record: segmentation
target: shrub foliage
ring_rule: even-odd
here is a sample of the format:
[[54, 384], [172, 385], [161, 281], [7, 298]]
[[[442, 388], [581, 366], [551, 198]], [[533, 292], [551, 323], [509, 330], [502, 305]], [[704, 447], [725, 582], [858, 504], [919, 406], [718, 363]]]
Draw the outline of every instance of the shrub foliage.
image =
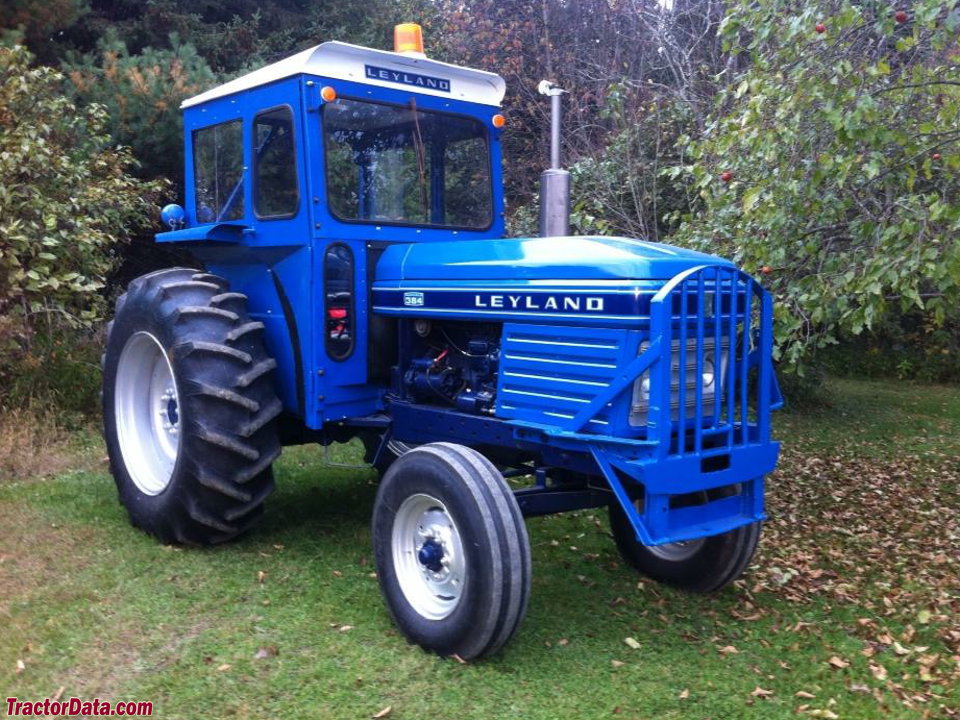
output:
[[30, 67], [31, 55], [22, 47], [0, 48], [0, 319], [0, 373], [30, 351], [34, 332], [87, 326], [103, 317], [104, 301], [101, 291], [104, 278], [117, 261], [116, 249], [153, 215], [151, 196], [158, 185], [144, 183], [127, 174], [134, 161], [128, 150], [111, 146], [106, 129], [106, 114], [100, 105], [77, 108], [63, 91], [64, 76], [49, 67]]

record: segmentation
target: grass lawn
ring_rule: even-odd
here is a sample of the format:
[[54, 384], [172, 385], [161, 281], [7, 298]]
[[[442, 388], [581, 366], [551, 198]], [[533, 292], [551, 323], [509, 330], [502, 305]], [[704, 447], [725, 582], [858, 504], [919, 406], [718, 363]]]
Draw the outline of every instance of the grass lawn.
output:
[[[528, 520], [534, 559], [533, 592], [527, 618], [513, 642], [494, 659], [463, 665], [410, 648], [390, 623], [372, 569], [369, 522], [376, 481], [372, 471], [324, 465], [320, 448], [287, 449], [276, 468], [278, 488], [257, 531], [237, 542], [209, 551], [162, 546], [129, 525], [103, 460], [99, 438], [78, 435], [68, 472], [0, 479], [0, 688], [8, 695], [36, 701], [49, 696], [151, 701], [159, 718], [369, 718], [389, 708], [389, 718], [797, 718], [955, 717], [960, 705], [960, 389], [889, 382], [831, 381], [831, 407], [777, 415], [777, 432], [785, 444], [780, 468], [769, 480], [768, 523], [755, 563], [737, 585], [713, 596], [688, 596], [637, 577], [617, 556], [603, 511]], [[352, 448], [342, 448], [336, 459], [352, 459]]]

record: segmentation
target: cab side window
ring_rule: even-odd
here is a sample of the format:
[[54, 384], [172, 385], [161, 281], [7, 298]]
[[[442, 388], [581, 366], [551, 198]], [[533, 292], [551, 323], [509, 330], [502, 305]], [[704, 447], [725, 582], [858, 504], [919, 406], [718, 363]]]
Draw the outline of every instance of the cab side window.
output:
[[266, 218], [292, 217], [297, 212], [299, 200], [292, 111], [288, 106], [259, 114], [254, 123], [255, 208], [257, 217]]
[[193, 136], [195, 207], [195, 215], [199, 223], [208, 223], [242, 219], [245, 213], [243, 184], [244, 170], [243, 163], [242, 124], [239, 119], [195, 131]]

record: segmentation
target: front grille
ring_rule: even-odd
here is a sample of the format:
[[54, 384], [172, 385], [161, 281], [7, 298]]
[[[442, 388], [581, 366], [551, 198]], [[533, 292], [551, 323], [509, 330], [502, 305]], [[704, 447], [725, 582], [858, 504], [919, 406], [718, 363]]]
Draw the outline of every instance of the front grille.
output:
[[[680, 353], [680, 340], [671, 341], [670, 364], [670, 391], [671, 419], [675, 421], [680, 419], [680, 403], [684, 402], [686, 419], [696, 418], [696, 390], [698, 375], [703, 406], [712, 407], [719, 387], [722, 394], [729, 357], [729, 340], [725, 337], [720, 340], [719, 373], [715, 337], [704, 338], [701, 365], [698, 369], [697, 339], [687, 339], [685, 352]], [[650, 399], [651, 379], [650, 371], [646, 371], [634, 383], [629, 416], [629, 424], [635, 428], [647, 424]], [[639, 345], [641, 354], [649, 348], [650, 342], [646, 340]], [[682, 361], [684, 366], [683, 378], [684, 392], [680, 390]]]

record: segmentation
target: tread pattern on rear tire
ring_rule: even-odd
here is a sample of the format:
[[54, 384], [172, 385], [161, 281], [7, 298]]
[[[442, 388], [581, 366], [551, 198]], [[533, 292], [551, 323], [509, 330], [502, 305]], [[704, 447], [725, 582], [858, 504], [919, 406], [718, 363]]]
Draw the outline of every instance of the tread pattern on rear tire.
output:
[[[267, 356], [262, 339], [262, 324], [247, 316], [245, 295], [230, 291], [226, 279], [182, 267], [158, 271], [135, 279], [117, 301], [115, 319], [108, 326], [107, 349], [104, 355], [104, 429], [113, 474], [132, 523], [165, 542], [208, 544], [225, 541], [249, 529], [262, 512], [262, 504], [275, 486], [270, 465], [281, 454], [275, 420], [282, 410], [270, 377], [277, 363]], [[171, 362], [179, 398], [180, 422], [180, 448], [169, 486], [155, 497], [140, 492], [126, 470], [116, 428], [114, 383], [123, 346], [136, 332], [149, 332], [161, 342]]]

